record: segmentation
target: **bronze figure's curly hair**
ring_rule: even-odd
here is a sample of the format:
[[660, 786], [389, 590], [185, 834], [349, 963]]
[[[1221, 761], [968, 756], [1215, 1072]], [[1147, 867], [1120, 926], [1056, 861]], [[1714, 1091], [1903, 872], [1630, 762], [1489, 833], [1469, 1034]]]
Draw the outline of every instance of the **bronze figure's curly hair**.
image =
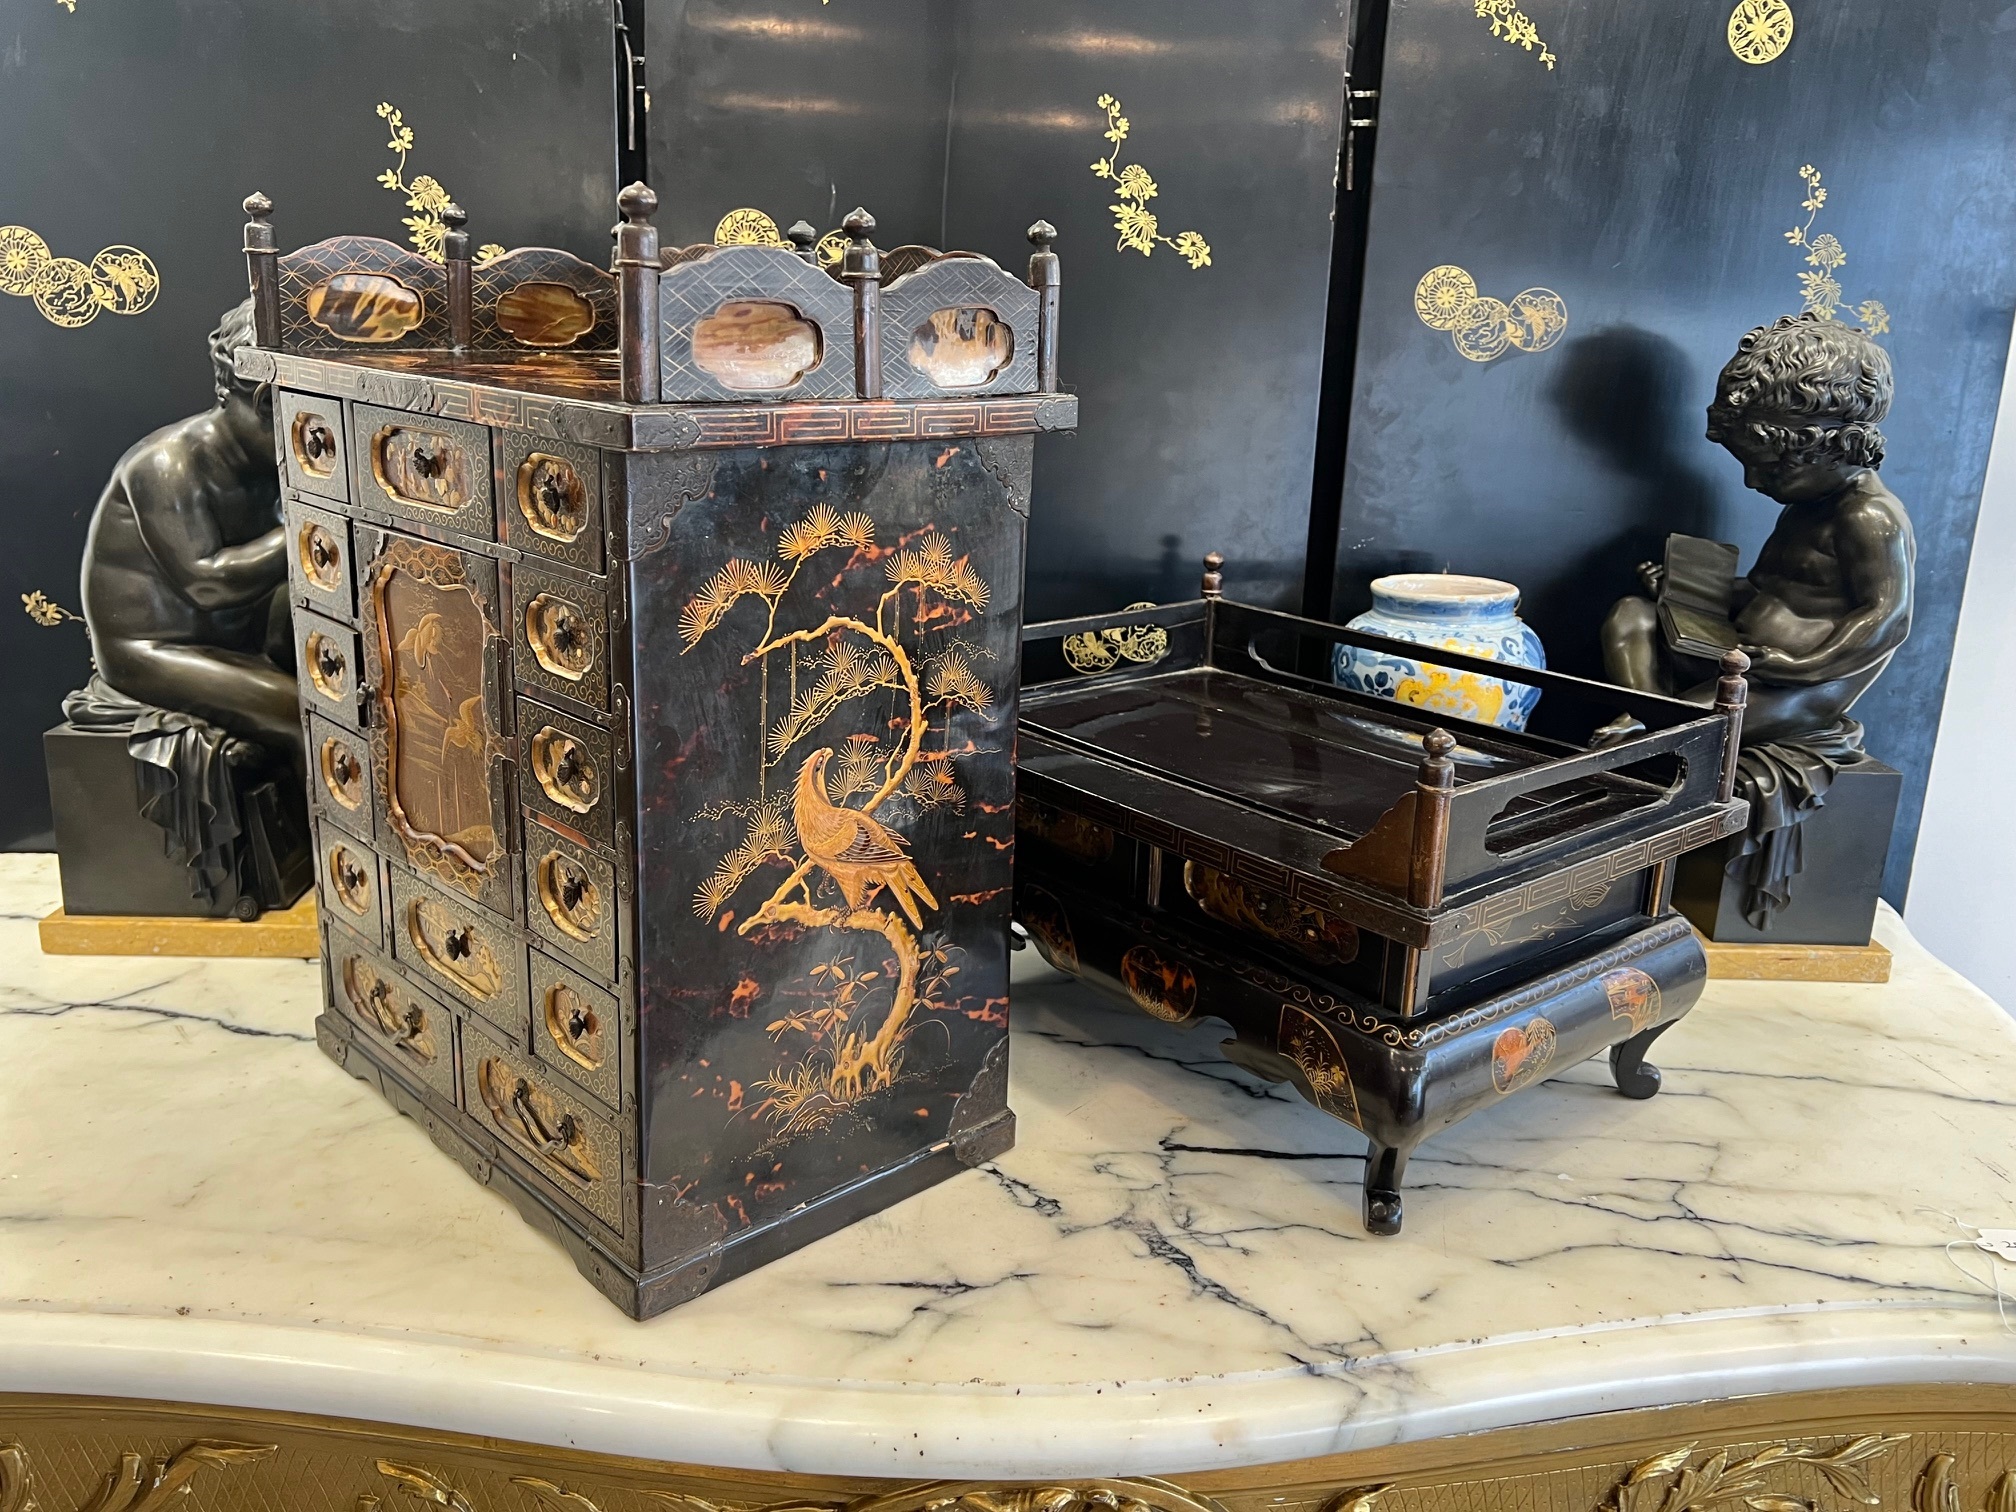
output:
[[224, 313], [217, 328], [209, 336], [209, 347], [213, 368], [215, 389], [218, 403], [224, 403], [237, 382], [234, 369], [234, 356], [237, 349], [256, 344], [252, 300], [250, 296]]
[[1800, 463], [1836, 460], [1851, 465], [1877, 469], [1884, 458], [1885, 439], [1875, 423], [1888, 415], [1895, 385], [1889, 354], [1865, 333], [1816, 311], [1786, 316], [1748, 333], [1718, 379], [1716, 396], [1708, 411], [1707, 439], [1722, 443], [1743, 426], [1749, 435]]

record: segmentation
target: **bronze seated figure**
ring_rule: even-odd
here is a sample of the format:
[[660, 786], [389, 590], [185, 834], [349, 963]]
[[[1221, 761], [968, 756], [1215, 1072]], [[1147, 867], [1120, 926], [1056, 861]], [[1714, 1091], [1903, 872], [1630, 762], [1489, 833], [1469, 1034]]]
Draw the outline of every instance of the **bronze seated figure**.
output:
[[[308, 885], [305, 771], [289, 616], [287, 550], [273, 449], [270, 390], [235, 378], [233, 354], [253, 338], [250, 300], [227, 312], [209, 341], [218, 398], [214, 407], [150, 434], [122, 456], [93, 513], [82, 569], [82, 597], [98, 675], [65, 701], [66, 726], [51, 733], [49, 748], [67, 907], [73, 912], [235, 913], [244, 918], [293, 901]], [[132, 765], [138, 814], [166, 835], [146, 845], [165, 852], [167, 870], [141, 864], [133, 814], [98, 790], [127, 764], [88, 743], [119, 736]]]
[[1661, 606], [1670, 586], [1660, 564], [1642, 563], [1638, 571], [1648, 595], [1620, 599], [1601, 631], [1606, 674], [1619, 684], [1707, 705], [1715, 694], [1715, 663], [1699, 652], [1737, 646], [1750, 658], [1750, 697], [1737, 792], [1751, 803], [1750, 831], [1739, 847], [1747, 869], [1744, 913], [1759, 930], [1789, 901], [1791, 879], [1799, 872], [1799, 823], [1822, 804], [1839, 770], [1860, 757], [1864, 732], [1848, 711], [1882, 672], [1910, 632], [1916, 543], [1905, 507], [1877, 476], [1885, 445], [1877, 424], [1890, 410], [1894, 382], [1888, 355], [1865, 333], [1808, 312], [1750, 331], [1720, 376], [1706, 434], [1743, 463], [1745, 484], [1779, 504], [1782, 512], [1749, 573], [1728, 585], [1728, 623], [1705, 644], [1677, 634]]

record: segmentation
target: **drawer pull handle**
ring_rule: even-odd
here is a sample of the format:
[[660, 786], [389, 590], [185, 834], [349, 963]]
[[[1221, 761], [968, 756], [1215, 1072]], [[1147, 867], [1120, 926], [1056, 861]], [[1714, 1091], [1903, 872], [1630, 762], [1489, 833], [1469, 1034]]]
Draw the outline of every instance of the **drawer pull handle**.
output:
[[319, 462], [334, 455], [335, 448], [334, 437], [329, 428], [319, 420], [312, 420], [302, 428], [302, 452], [305, 459], [311, 462]]
[[333, 701], [342, 702], [347, 696], [348, 670], [347, 658], [332, 639], [318, 630], [311, 630], [304, 646], [311, 680], [319, 692]]
[[[586, 1188], [594, 1185], [601, 1176], [585, 1148], [584, 1132], [573, 1114], [565, 1111], [553, 1119], [540, 1107], [553, 1101], [497, 1058], [485, 1058], [478, 1070], [479, 1089], [496, 1122], [576, 1185]], [[511, 1089], [507, 1095], [502, 1090], [507, 1084]]]
[[592, 811], [599, 800], [599, 777], [594, 763], [579, 741], [548, 724], [535, 735], [531, 743], [532, 771], [549, 800], [572, 812], [586, 814]]
[[546, 993], [544, 1017], [549, 1034], [562, 1054], [586, 1070], [597, 1071], [604, 1063], [603, 1024], [595, 1009], [564, 983], [557, 983]]
[[447, 470], [447, 458], [445, 454], [431, 445], [423, 443], [414, 446], [411, 453], [412, 466], [419, 476], [431, 481], [440, 479]]
[[466, 959], [472, 955], [473, 930], [469, 927], [449, 930], [445, 936], [446, 952], [451, 960]]

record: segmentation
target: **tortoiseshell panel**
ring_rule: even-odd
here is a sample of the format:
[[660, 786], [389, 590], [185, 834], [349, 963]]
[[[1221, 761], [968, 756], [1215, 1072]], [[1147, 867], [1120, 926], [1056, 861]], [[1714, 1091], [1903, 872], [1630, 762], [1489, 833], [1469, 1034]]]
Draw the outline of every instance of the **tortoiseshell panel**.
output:
[[449, 344], [444, 268], [406, 248], [377, 238], [345, 236], [316, 243], [278, 257], [282, 347], [297, 351], [338, 351], [446, 348]]
[[618, 343], [617, 285], [612, 274], [564, 251], [546, 248], [519, 248], [472, 268], [471, 347], [478, 351], [613, 351]]
[[[854, 343], [852, 291], [785, 249], [757, 246], [725, 246], [665, 270], [660, 283], [661, 337], [661, 397], [665, 402], [765, 398], [851, 398], [854, 393]], [[724, 379], [722, 363], [706, 361], [708, 332], [719, 333], [723, 320], [734, 322], [727, 307], [752, 303], [783, 304], [818, 332], [816, 363], [793, 381], [781, 381], [800, 371], [769, 374], [754, 371], [732, 383]], [[776, 387], [752, 386], [767, 375], [780, 379]]]
[[1038, 293], [985, 257], [951, 253], [884, 284], [881, 293], [881, 369], [884, 394], [891, 398], [926, 398], [944, 395], [988, 395], [1032, 392], [1037, 388]]

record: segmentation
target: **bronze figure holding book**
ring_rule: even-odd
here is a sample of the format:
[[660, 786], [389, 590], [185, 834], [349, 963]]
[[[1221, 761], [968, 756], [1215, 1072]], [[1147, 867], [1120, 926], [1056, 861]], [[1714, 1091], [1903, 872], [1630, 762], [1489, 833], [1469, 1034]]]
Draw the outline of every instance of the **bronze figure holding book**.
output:
[[1746, 870], [1743, 915], [1761, 933], [1787, 902], [1800, 865], [1800, 822], [1823, 804], [1840, 770], [1862, 758], [1862, 728], [1848, 712], [1888, 664], [1911, 630], [1915, 547], [1909, 515], [1877, 475], [1885, 445], [1877, 423], [1888, 413], [1894, 387], [1889, 357], [1868, 335], [1817, 313], [1805, 313], [1750, 331], [1720, 376], [1706, 434], [1743, 463], [1746, 485], [1780, 504], [1782, 512], [1748, 576], [1717, 583], [1718, 568], [1734, 569], [1735, 549], [1683, 536], [1669, 542], [1667, 565], [1643, 564], [1639, 570], [1649, 596], [1620, 599], [1602, 628], [1605, 667], [1614, 682], [1702, 703], [1713, 701], [1716, 655], [1734, 645], [1750, 657], [1751, 694], [1738, 791], [1752, 803], [1750, 832], [1740, 847]]

